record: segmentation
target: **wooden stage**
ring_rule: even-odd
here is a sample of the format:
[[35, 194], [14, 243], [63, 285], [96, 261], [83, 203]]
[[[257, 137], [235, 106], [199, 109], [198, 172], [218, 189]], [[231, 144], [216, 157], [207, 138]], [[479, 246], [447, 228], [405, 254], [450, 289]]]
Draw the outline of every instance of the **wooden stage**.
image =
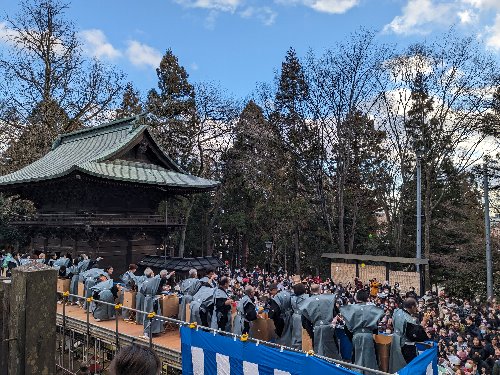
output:
[[[153, 337], [153, 344], [172, 351], [181, 352], [181, 347], [180, 336], [178, 327], [172, 326], [171, 329], [162, 334]], [[144, 326], [124, 321], [121, 317], [118, 320], [119, 324], [118, 329], [119, 334], [127, 335], [143, 342], [147, 345], [149, 343], [149, 339], [144, 338]], [[66, 306], [65, 313], [68, 318], [75, 319], [85, 324], [87, 320], [87, 315], [85, 311], [78, 306]], [[90, 313], [89, 322], [92, 327], [99, 327], [103, 328], [107, 331], [111, 331], [114, 333], [116, 330], [116, 324], [115, 320], [97, 322]], [[60, 317], [62, 317], [63, 311], [63, 306], [60, 304], [57, 305], [57, 312]]]

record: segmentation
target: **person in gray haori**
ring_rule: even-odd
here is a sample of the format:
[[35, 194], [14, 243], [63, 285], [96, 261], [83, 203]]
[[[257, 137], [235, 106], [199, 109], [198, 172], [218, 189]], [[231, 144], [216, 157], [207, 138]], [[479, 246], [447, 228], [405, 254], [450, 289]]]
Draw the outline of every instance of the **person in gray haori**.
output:
[[268, 302], [269, 318], [272, 319], [275, 325], [275, 332], [278, 337], [275, 343], [286, 346], [290, 346], [292, 339], [292, 319], [293, 311], [291, 303], [291, 296], [289, 292], [285, 291], [280, 291], [278, 294], [278, 289], [276, 284], [272, 284], [269, 288], [269, 292], [272, 298]]
[[234, 319], [233, 326], [233, 333], [238, 334], [236, 335], [248, 334], [250, 330], [251, 322], [257, 319], [257, 314], [256, 307], [254, 301], [255, 290], [251, 285], [247, 285], [244, 291], [245, 295], [238, 302], [237, 309], [237, 313]]
[[340, 359], [339, 350], [335, 332], [335, 326], [338, 313], [336, 306], [336, 296], [331, 294], [324, 294], [320, 295], [320, 286], [314, 283], [311, 287], [312, 295], [305, 301], [302, 307], [302, 326], [307, 331], [311, 338], [313, 343], [314, 352], [319, 355], [329, 357], [335, 359]]
[[182, 281], [180, 287], [180, 291], [182, 295], [179, 311], [179, 317], [178, 315], [179, 320], [186, 321], [186, 308], [189, 303], [193, 300], [193, 296], [197, 293], [201, 286], [201, 281], [197, 277], [197, 270], [192, 268], [189, 272], [189, 278]]
[[[120, 276], [120, 279], [124, 285], [123, 288], [126, 291], [136, 291], [137, 286], [135, 273], [137, 270], [137, 264], [130, 264], [127, 272]], [[130, 320], [134, 316], [133, 312], [127, 309], [123, 308], [122, 311], [122, 316], [126, 321]], [[124, 295], [122, 293], [119, 303], [123, 305], [124, 299]]]
[[216, 278], [217, 280], [217, 275], [213, 269], [208, 269], [207, 272], [206, 276], [202, 277], [200, 280], [201, 283], [207, 284], [207, 286], [209, 286], [213, 288], [215, 288], [217, 287], [217, 283]]
[[[72, 275], [70, 285], [70, 294], [74, 295], [78, 295], [78, 284], [80, 281], [80, 274], [86, 271], [88, 268], [83, 269], [82, 265], [89, 263], [84, 263], [84, 260], [73, 259], [73, 265], [68, 268], [68, 272]], [[78, 298], [71, 296], [70, 301], [74, 306], [79, 302]], [[90, 264], [90, 259], [89, 262]]]
[[62, 266], [65, 266], [66, 268], [70, 267], [71, 259], [72, 258], [68, 257], [68, 254], [64, 254], [63, 256], [57, 259], [53, 262], [53, 267], [57, 269], [58, 269]]
[[294, 293], [291, 298], [291, 303], [293, 311], [292, 320], [292, 338], [291, 347], [301, 350], [302, 348], [302, 308], [305, 302], [309, 296], [306, 292], [306, 287], [302, 283], [298, 283], [292, 286], [292, 288]]
[[[99, 277], [99, 281], [96, 285], [91, 288], [93, 299], [91, 306], [91, 310], [94, 317], [96, 321], [103, 321], [112, 319], [115, 315], [115, 305], [114, 307], [115, 300], [121, 287], [118, 285], [113, 285], [113, 280], [107, 278], [104, 274]], [[113, 305], [104, 304], [98, 302], [106, 302]]]
[[[141, 284], [140, 291], [144, 298], [142, 311], [149, 313], [153, 312], [157, 315], [161, 315], [161, 308], [159, 291], [161, 280], [160, 275], [155, 276], [152, 272], [150, 277], [149, 277]], [[149, 337], [150, 334], [156, 334], [163, 331], [163, 321], [156, 317], [149, 319], [146, 315], [143, 320], [144, 330], [144, 336]]]
[[92, 268], [80, 274], [80, 279], [83, 279], [84, 287], [84, 293], [85, 299], [83, 307], [85, 311], [89, 308], [89, 304], [86, 299], [92, 296], [92, 292], [91, 288], [97, 284], [99, 276], [105, 273], [103, 269], [96, 268]]
[[229, 285], [230, 281], [228, 277], [224, 276], [219, 279], [219, 285], [214, 294], [213, 311], [211, 322], [211, 328], [216, 329], [223, 330], [221, 331], [231, 332], [231, 308], [233, 301], [227, 294], [227, 290], [229, 289]]
[[418, 354], [415, 343], [426, 341], [428, 337], [424, 327], [427, 325], [427, 316], [422, 321], [422, 325], [418, 325], [416, 319], [412, 316], [418, 312], [417, 303], [414, 298], [408, 298], [403, 301], [403, 308], [394, 310], [393, 319], [394, 332], [391, 346], [389, 362], [389, 369], [391, 373], [395, 373], [412, 361]]
[[[152, 269], [148, 267], [144, 271], [144, 275], [142, 276], [136, 277], [137, 292], [136, 297], [136, 309], [140, 311], [144, 311], [144, 302], [145, 296], [141, 291], [141, 287], [144, 282], [155, 275]], [[136, 315], [136, 324], [144, 324], [144, 318], [145, 314], [137, 312]]]
[[190, 322], [195, 322], [200, 325], [208, 328], [211, 321], [213, 308], [215, 288], [206, 285], [209, 284], [205, 284], [200, 287], [198, 292], [194, 295], [191, 304], [191, 311]]
[[[355, 298], [357, 304], [341, 306], [340, 312], [347, 328], [352, 334], [352, 338], [354, 357], [354, 364], [372, 369], [378, 369], [378, 364], [373, 336], [378, 330], [378, 322], [384, 315], [384, 310], [379, 308], [374, 305], [366, 305], [369, 298], [369, 292], [363, 289], [357, 292]], [[364, 374], [370, 374], [370, 372], [364, 372]]]

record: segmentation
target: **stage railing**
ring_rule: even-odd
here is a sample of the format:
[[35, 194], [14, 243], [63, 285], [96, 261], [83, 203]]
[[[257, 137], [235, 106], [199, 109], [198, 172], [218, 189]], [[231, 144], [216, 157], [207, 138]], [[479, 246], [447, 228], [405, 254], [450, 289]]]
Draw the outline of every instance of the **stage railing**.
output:
[[[95, 337], [99, 340], [99, 343], [104, 342], [108, 345], [112, 344], [114, 348], [113, 353], [117, 351], [125, 343], [130, 344], [134, 342], [145, 342], [136, 338], [119, 332], [120, 311], [125, 310], [145, 315], [145, 319], [149, 319], [149, 327], [148, 344], [159, 356], [163, 363], [166, 358], [170, 368], [177, 370], [182, 370], [181, 356], [179, 352], [171, 349], [169, 350], [153, 343], [153, 336], [151, 332], [153, 320], [165, 322], [178, 326], [187, 326], [193, 329], [206, 331], [238, 339], [242, 339], [242, 336], [229, 332], [202, 326], [165, 316], [157, 315], [153, 312], [148, 312], [124, 306], [120, 304], [115, 304], [83, 297], [66, 292], [64, 293], [58, 292], [63, 301], [61, 319], [58, 323], [61, 329], [63, 338], [66, 336], [68, 318], [66, 314], [66, 304], [69, 297], [73, 297], [79, 300], [83, 300], [89, 304], [86, 313], [86, 321], [84, 325], [85, 348], [89, 349], [90, 344], [94, 344], [94, 352], [98, 352], [93, 339], [99, 331], [104, 330], [111, 332], [109, 329], [105, 329], [90, 322], [90, 303], [104, 304], [115, 308], [115, 315], [114, 320], [116, 321], [113, 339], [108, 336], [106, 341], [101, 337]], [[371, 369], [344, 361], [337, 360], [311, 353], [307, 353], [297, 349], [266, 341], [260, 340], [250, 337], [245, 337], [244, 340], [257, 343], [284, 350], [292, 351], [306, 355], [312, 355], [348, 369], [362, 373], [364, 371], [379, 375], [390, 375], [389, 373], [378, 370]], [[58, 364], [58, 368], [65, 372], [64, 361], [64, 344], [60, 359], [63, 361]], [[163, 374], [171, 373], [168, 369]], [[88, 355], [84, 357], [88, 362]], [[66, 373], [73, 374], [71, 371]]]

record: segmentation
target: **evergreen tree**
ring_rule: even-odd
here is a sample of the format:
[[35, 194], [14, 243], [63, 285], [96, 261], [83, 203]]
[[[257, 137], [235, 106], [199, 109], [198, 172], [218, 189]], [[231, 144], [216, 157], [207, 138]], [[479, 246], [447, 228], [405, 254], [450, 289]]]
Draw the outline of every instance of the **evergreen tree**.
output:
[[130, 81], [125, 87], [120, 107], [116, 110], [116, 118], [119, 119], [126, 118], [132, 116], [141, 114], [143, 111], [143, 106], [141, 102], [139, 91], [134, 88], [133, 84]]
[[169, 48], [162, 59], [156, 71], [158, 79], [158, 91], [153, 89], [149, 92], [146, 105], [152, 116], [152, 125], [159, 141], [168, 153], [184, 168], [193, 172], [197, 169], [194, 161], [193, 152], [195, 137], [196, 116], [195, 95], [194, 87], [188, 81], [189, 76], [184, 68], [179, 64], [178, 59]]
[[309, 97], [309, 90], [304, 71], [293, 48], [290, 48], [287, 53], [278, 80], [278, 86], [275, 98], [275, 110], [270, 120], [276, 128], [280, 138], [276, 156], [281, 159], [276, 161], [287, 169], [281, 182], [282, 193], [287, 196], [289, 211], [287, 216], [292, 233], [295, 265], [295, 273], [301, 273], [301, 260], [300, 237], [302, 218], [306, 217], [311, 207], [309, 205], [311, 188], [314, 192], [315, 163], [318, 159], [318, 136], [311, 122], [307, 120], [307, 101]]

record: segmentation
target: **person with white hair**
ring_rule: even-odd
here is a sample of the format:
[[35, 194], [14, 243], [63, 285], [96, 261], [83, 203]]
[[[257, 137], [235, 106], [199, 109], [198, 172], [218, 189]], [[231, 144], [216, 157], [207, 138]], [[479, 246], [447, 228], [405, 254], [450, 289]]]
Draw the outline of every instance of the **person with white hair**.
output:
[[[137, 286], [136, 303], [136, 309], [140, 311], [144, 311], [144, 302], [145, 296], [142, 291], [142, 284], [147, 280], [154, 277], [154, 273], [152, 269], [148, 267], [144, 271], [144, 276], [136, 279]], [[142, 325], [144, 322], [144, 313], [139, 313], [139, 311], [136, 315], [136, 323]]]
[[[144, 298], [142, 305], [142, 311], [149, 313], [154, 313], [159, 316], [161, 313], [161, 307], [158, 294], [160, 292], [162, 276], [166, 279], [168, 272], [164, 270], [162, 270], [159, 275], [155, 276], [153, 272], [149, 273], [149, 277], [141, 284], [140, 291]], [[144, 331], [144, 336], [148, 337], [151, 335], [159, 333], [163, 331], [163, 321], [156, 317], [151, 319], [147, 317], [143, 319]]]
[[182, 282], [180, 286], [180, 291], [182, 295], [179, 311], [179, 317], [178, 315], [179, 320], [186, 321], [186, 312], [187, 304], [191, 303], [193, 299], [193, 296], [197, 293], [201, 286], [201, 283], [197, 276], [197, 270], [192, 268], [189, 272], [189, 277]]

